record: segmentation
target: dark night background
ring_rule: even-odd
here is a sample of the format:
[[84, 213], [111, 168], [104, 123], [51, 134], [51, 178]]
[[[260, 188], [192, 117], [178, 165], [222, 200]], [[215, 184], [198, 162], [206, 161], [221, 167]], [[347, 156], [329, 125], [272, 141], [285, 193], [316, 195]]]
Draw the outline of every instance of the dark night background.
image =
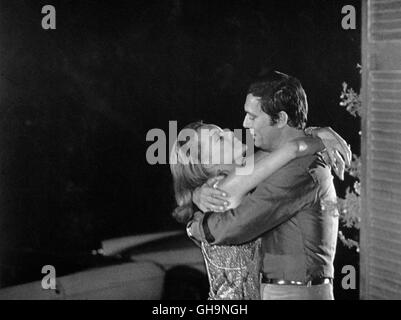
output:
[[[351, 144], [354, 151], [359, 149], [359, 122], [338, 105], [342, 82], [346, 81], [357, 90], [361, 84], [356, 66], [360, 61], [360, 1], [349, 0], [279, 1], [144, 0], [140, 1], [2, 1], [0, 5], [0, 148], [0, 261], [4, 270], [0, 285], [8, 285], [32, 280], [30, 261], [24, 259], [26, 252], [38, 256], [37, 267], [48, 263], [39, 259], [46, 254], [66, 257], [96, 249], [100, 240], [141, 233], [181, 228], [169, 215], [174, 206], [170, 173], [167, 165], [148, 165], [145, 156], [147, 147], [146, 134], [153, 127], [168, 131], [168, 120], [178, 120], [179, 128], [191, 121], [200, 119], [233, 129], [241, 127], [246, 90], [250, 78], [264, 70], [274, 68], [298, 77], [307, 91], [309, 103], [309, 125], [331, 126]], [[57, 11], [57, 30], [41, 29], [41, 7], [46, 4], [53, 4]], [[343, 30], [341, 8], [347, 4], [355, 5], [358, 15], [357, 30]], [[347, 184], [336, 182], [340, 196]]]

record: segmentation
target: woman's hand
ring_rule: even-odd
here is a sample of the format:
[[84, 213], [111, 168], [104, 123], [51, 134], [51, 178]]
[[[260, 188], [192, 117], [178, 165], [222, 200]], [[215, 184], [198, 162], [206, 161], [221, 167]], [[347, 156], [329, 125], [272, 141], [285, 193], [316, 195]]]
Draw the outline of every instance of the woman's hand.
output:
[[192, 195], [192, 199], [195, 205], [203, 212], [213, 211], [216, 212], [224, 212], [229, 205], [230, 204], [228, 200], [229, 196], [227, 193], [217, 188], [217, 183], [225, 176], [219, 176], [210, 179], [200, 187], [196, 188]]
[[330, 163], [336, 175], [342, 180], [344, 179], [344, 175], [345, 167], [351, 165], [352, 153], [350, 147], [342, 137], [336, 133], [333, 129], [329, 127], [323, 128], [313, 128], [311, 131], [312, 136], [319, 137], [322, 141], [325, 146], [327, 155]]

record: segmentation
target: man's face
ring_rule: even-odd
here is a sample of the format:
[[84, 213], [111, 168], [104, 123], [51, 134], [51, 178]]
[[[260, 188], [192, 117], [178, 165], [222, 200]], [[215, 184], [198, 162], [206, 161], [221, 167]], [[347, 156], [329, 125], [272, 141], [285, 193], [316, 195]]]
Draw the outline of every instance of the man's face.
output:
[[267, 114], [261, 109], [261, 105], [260, 98], [256, 97], [251, 94], [248, 94], [245, 102], [244, 109], [246, 113], [243, 123], [244, 128], [248, 128], [253, 136], [254, 140], [255, 146], [269, 152], [275, 150], [279, 144], [281, 131], [277, 126], [272, 124], [271, 117]]

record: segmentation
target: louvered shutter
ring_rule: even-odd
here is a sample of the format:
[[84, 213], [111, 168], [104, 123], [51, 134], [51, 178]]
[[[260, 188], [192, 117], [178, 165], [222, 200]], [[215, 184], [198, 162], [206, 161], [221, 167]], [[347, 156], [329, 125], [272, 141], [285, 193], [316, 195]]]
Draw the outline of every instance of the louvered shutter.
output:
[[363, 172], [362, 206], [361, 251], [361, 299], [401, 299], [401, 0], [362, 0], [362, 61], [364, 69], [362, 84], [362, 94], [364, 113], [362, 122], [362, 159], [364, 167]]

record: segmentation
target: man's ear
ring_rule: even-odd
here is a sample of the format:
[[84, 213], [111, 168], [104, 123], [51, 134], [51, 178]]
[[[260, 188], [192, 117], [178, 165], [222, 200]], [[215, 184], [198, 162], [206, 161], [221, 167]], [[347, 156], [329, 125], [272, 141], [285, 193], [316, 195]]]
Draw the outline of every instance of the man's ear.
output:
[[288, 116], [286, 112], [284, 111], [280, 111], [278, 114], [278, 119], [276, 123], [276, 124], [278, 128], [282, 128], [286, 126], [288, 121]]

